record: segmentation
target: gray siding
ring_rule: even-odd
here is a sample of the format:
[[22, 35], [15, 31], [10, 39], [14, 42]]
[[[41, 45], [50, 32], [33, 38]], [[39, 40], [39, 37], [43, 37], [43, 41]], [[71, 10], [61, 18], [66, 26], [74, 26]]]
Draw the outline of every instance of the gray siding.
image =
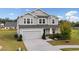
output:
[[55, 29], [56, 28], [59, 26], [55, 25], [19, 25], [19, 28], [50, 28], [50, 27]]

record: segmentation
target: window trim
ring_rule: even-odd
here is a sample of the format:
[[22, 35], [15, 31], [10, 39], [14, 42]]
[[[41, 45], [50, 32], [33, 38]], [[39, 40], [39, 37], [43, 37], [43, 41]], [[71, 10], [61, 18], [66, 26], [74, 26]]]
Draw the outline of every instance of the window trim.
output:
[[42, 19], [39, 19], [39, 24], [43, 23], [42, 22]]
[[[46, 24], [46, 18], [40, 18], [38, 19], [38, 24]], [[41, 23], [40, 23], [40, 19], [41, 19]], [[43, 19], [45, 19], [43, 20]], [[45, 21], [44, 21], [45, 20]]]
[[25, 22], [28, 24], [33, 24], [33, 19], [32, 18], [28, 18], [25, 20], [29, 19], [29, 23]]
[[43, 24], [45, 24], [45, 19], [41, 20], [43, 21]]
[[30, 24], [30, 18], [27, 18], [27, 24]]
[[26, 24], [26, 18], [24, 18], [24, 24]]
[[31, 24], [33, 24], [33, 19], [31, 17]]

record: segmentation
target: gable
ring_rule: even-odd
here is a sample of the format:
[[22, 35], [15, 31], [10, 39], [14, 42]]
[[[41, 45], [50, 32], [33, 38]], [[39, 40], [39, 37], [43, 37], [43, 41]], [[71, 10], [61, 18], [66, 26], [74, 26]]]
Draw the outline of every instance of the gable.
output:
[[36, 10], [30, 13], [33, 15], [40, 16], [50, 16], [48, 14], [39, 9]]
[[32, 17], [34, 17], [32, 18], [37, 17], [29, 13], [26, 14], [22, 17], [29, 17], [27, 18]]

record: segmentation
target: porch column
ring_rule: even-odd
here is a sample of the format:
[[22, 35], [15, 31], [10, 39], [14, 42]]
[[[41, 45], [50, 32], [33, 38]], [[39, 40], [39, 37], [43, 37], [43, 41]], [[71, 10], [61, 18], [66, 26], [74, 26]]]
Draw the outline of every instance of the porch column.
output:
[[52, 28], [50, 28], [50, 34], [52, 34]]

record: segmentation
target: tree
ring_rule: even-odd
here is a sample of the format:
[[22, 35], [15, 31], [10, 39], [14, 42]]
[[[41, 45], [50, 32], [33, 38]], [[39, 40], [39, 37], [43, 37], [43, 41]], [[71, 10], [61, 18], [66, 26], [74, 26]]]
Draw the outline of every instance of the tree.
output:
[[64, 21], [60, 23], [60, 29], [62, 37], [62, 39], [66, 40], [69, 39], [70, 39], [71, 35], [71, 26], [70, 22], [66, 21]]
[[7, 18], [0, 18], [0, 22], [5, 24], [7, 22], [17, 22], [17, 19], [13, 19]]

